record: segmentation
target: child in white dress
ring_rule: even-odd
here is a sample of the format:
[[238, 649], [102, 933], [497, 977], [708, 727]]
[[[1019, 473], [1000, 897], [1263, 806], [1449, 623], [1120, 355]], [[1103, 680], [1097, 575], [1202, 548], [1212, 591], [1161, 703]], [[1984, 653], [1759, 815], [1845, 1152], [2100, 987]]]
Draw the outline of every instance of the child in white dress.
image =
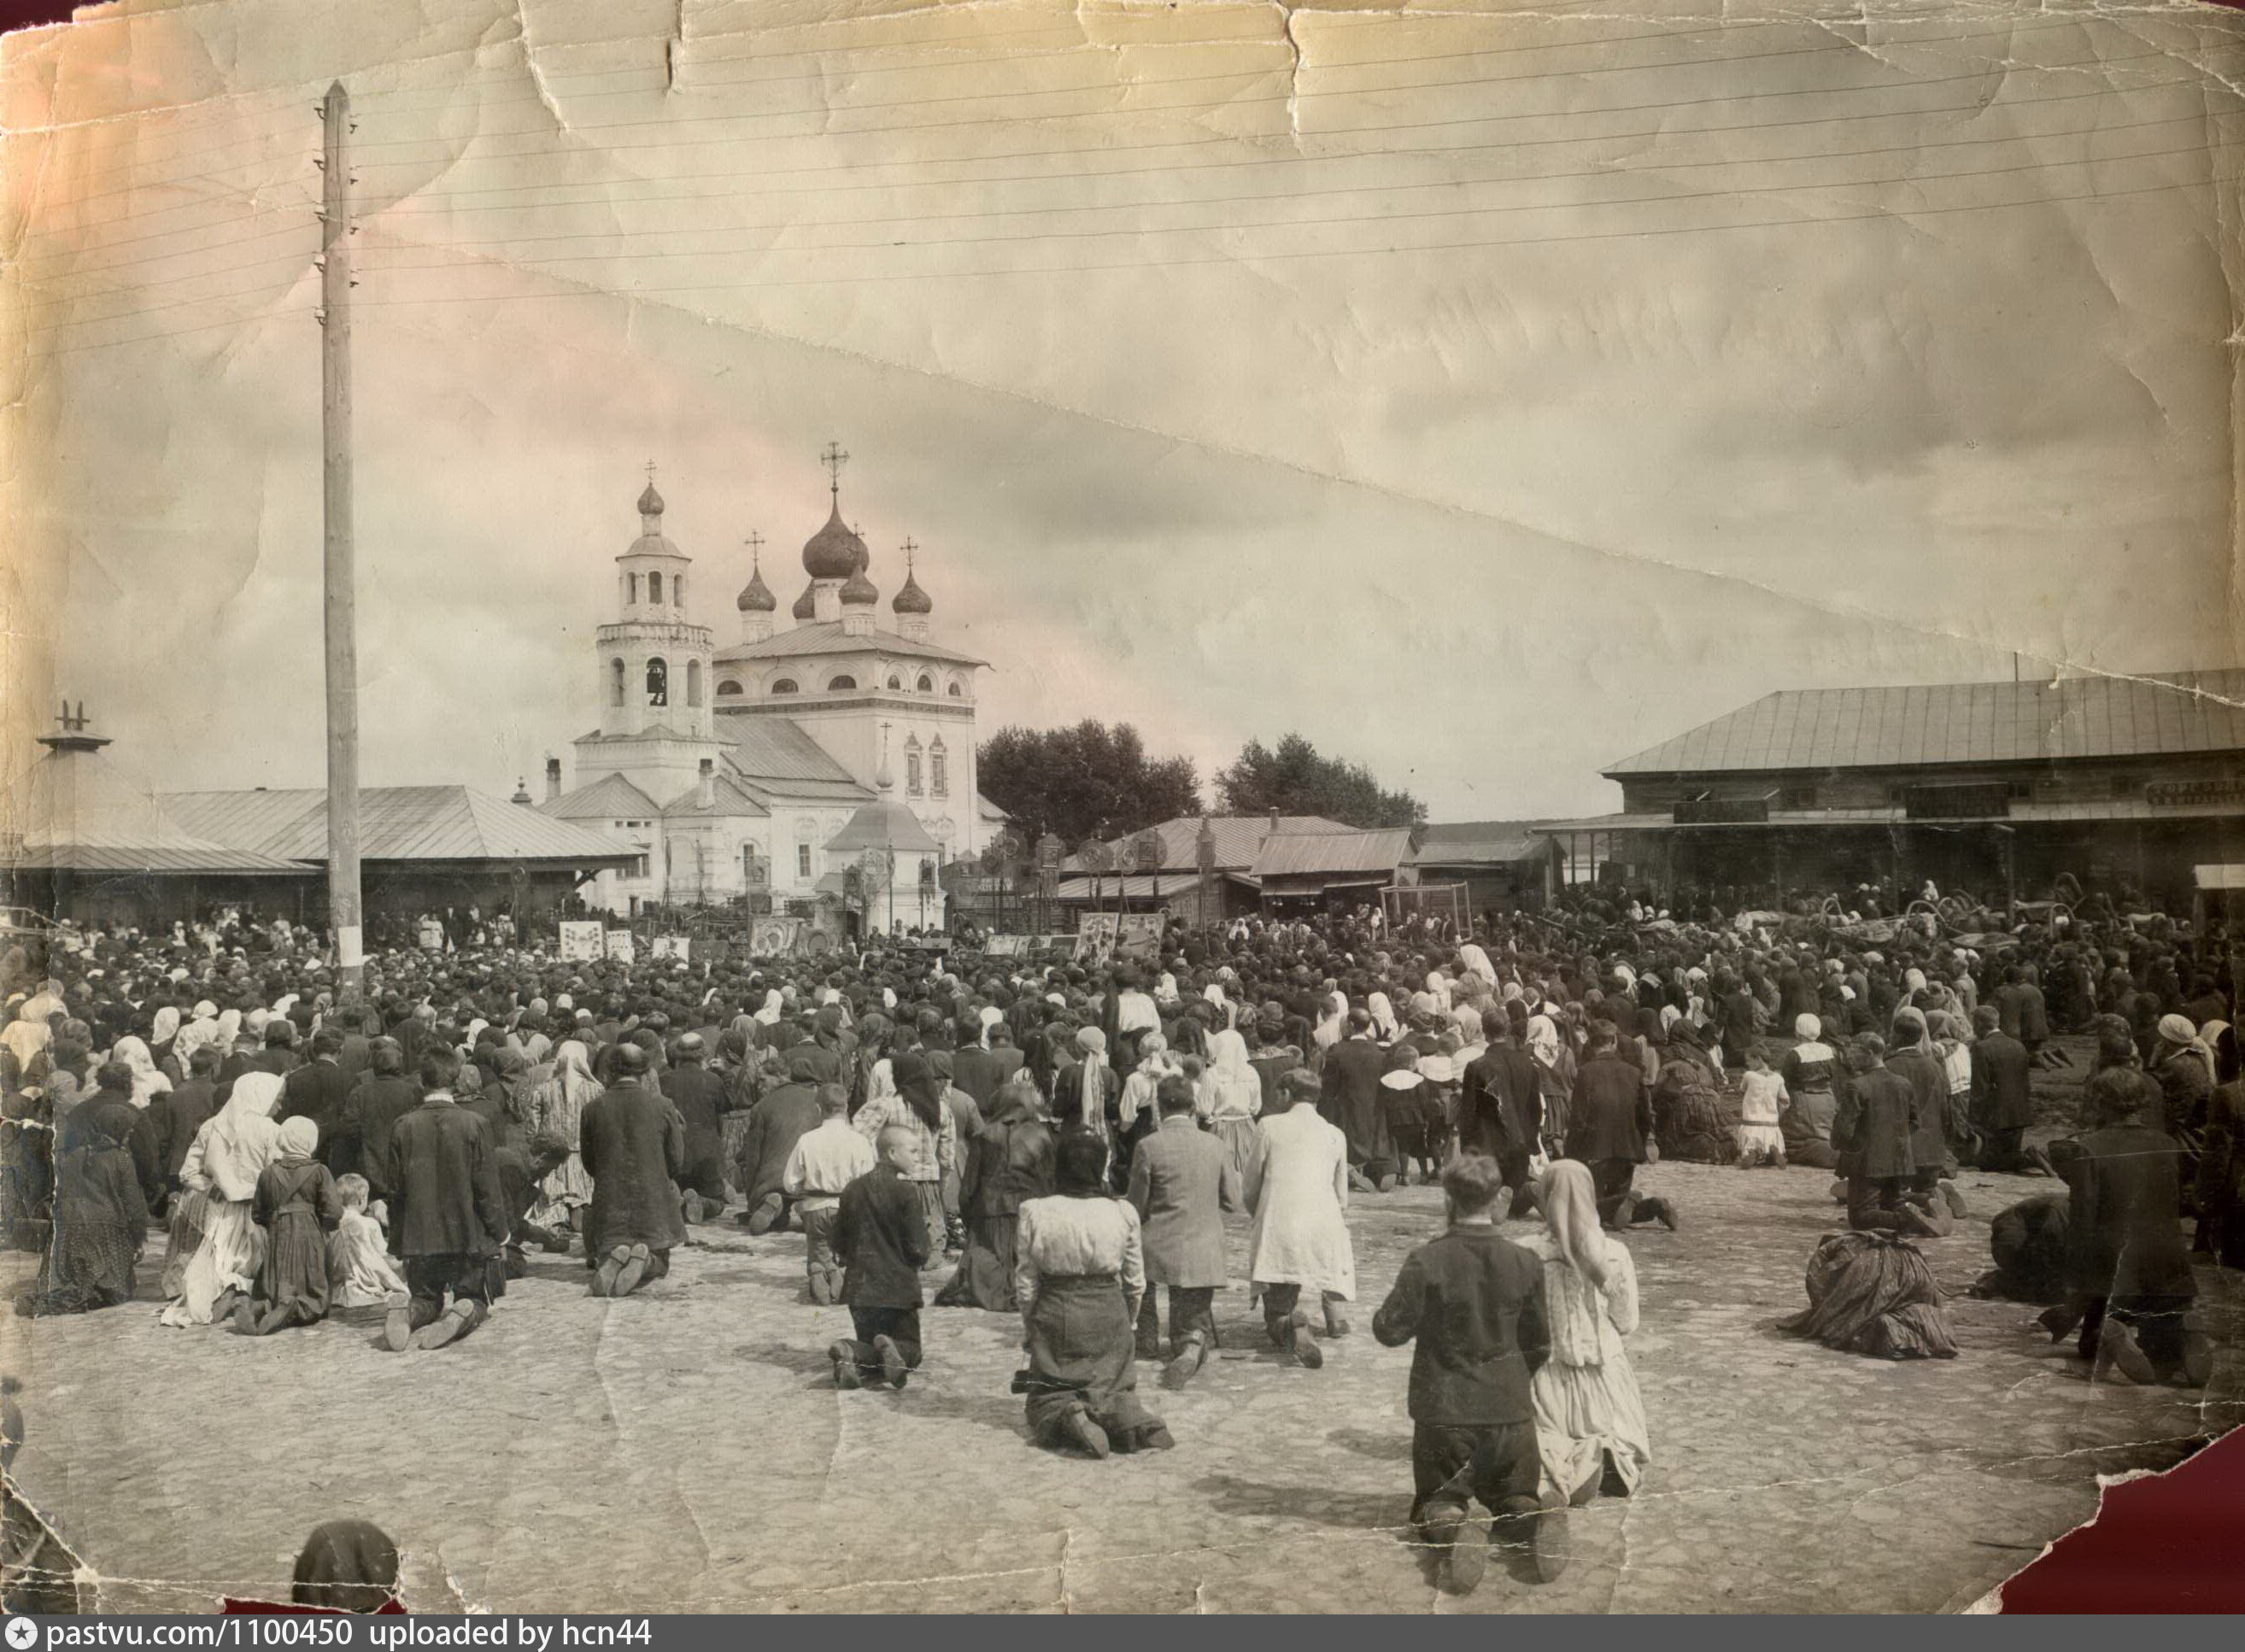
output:
[[1782, 1077], [1773, 1070], [1758, 1048], [1748, 1051], [1741, 1098], [1741, 1121], [1738, 1127], [1740, 1168], [1767, 1165], [1782, 1168], [1787, 1163], [1783, 1136], [1779, 1127], [1780, 1113], [1790, 1098]]
[[337, 1179], [336, 1187], [345, 1208], [337, 1227], [328, 1237], [328, 1264], [333, 1305], [341, 1309], [386, 1306], [393, 1295], [406, 1295], [409, 1287], [387, 1249], [383, 1228], [368, 1210], [370, 1186], [363, 1175], [348, 1174]]

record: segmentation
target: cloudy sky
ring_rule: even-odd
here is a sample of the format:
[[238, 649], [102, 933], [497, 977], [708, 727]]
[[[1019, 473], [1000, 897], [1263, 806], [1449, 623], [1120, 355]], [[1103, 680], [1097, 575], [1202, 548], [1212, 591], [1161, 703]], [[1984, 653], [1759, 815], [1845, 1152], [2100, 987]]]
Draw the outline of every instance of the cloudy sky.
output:
[[165, 786], [318, 784], [322, 772], [317, 96], [336, 77], [354, 96], [357, 514], [367, 782], [463, 781], [503, 793], [597, 720], [593, 649], [649, 459], [694, 569], [696, 615], [729, 641], [752, 531], [784, 606], [803, 589], [799, 547], [825, 514], [822, 443], [844, 444], [844, 512], [865, 531], [885, 601], [912, 536], [939, 637], [992, 660], [984, 726], [1122, 717], [1211, 772], [1249, 738], [1297, 729], [1456, 819], [1610, 809], [1598, 767], [1779, 687], [2008, 677], [2014, 668], [2138, 672], [2237, 663], [2230, 418], [2238, 154], [2239, 20], [2214, 12], [1928, 3], [1779, 17], [1684, 0], [1414, 16], [1233, 4], [919, 7], [474, 0], [132, 0], [9, 42], [5, 85], [14, 340], [10, 693], [18, 705], [83, 696], [138, 768]]

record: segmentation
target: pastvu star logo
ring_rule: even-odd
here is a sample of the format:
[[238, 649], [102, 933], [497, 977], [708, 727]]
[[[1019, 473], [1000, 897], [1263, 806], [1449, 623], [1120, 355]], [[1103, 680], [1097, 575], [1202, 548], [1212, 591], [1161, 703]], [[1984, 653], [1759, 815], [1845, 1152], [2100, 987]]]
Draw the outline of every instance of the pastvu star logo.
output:
[[27, 1652], [39, 1642], [40, 1635], [37, 1624], [31, 1618], [18, 1616], [8, 1618], [4, 1629], [4, 1637], [8, 1646], [16, 1652]]

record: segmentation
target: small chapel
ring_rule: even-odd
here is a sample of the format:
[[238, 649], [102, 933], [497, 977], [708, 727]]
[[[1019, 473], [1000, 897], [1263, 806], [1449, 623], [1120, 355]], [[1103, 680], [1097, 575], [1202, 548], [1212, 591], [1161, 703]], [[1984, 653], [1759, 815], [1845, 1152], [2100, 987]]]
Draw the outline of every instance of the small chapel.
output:
[[664, 501], [651, 474], [637, 504], [641, 531], [615, 559], [614, 614], [594, 635], [601, 723], [573, 741], [573, 784], [564, 788], [560, 758], [549, 758], [542, 813], [600, 832], [627, 848], [635, 858], [586, 888], [592, 904], [627, 916], [647, 904], [716, 905], [746, 897], [754, 910], [807, 914], [819, 899], [850, 899], [870, 928], [939, 926], [945, 916], [940, 867], [980, 853], [1005, 820], [976, 790], [975, 705], [983, 662], [933, 640], [933, 602], [916, 578], [914, 543], [903, 543], [904, 577], [883, 614], [870, 551], [840, 508], [841, 449], [829, 444], [830, 515], [803, 547], [806, 584], [784, 626], [761, 567], [761, 539], [751, 535], [749, 577], [736, 598], [737, 638], [723, 647], [688, 611], [689, 591], [701, 588], [692, 559], [663, 532]]

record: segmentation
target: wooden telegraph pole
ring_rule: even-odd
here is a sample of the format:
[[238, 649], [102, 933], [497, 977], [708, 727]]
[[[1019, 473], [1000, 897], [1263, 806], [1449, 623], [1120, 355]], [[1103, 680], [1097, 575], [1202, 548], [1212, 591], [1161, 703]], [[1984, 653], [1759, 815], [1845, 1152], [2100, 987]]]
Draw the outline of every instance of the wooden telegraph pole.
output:
[[322, 304], [323, 565], [329, 911], [343, 993], [356, 994], [363, 985], [363, 948], [361, 884], [354, 550], [350, 430], [349, 313], [350, 275], [347, 92], [339, 81], [331, 85], [321, 105], [323, 124]]

